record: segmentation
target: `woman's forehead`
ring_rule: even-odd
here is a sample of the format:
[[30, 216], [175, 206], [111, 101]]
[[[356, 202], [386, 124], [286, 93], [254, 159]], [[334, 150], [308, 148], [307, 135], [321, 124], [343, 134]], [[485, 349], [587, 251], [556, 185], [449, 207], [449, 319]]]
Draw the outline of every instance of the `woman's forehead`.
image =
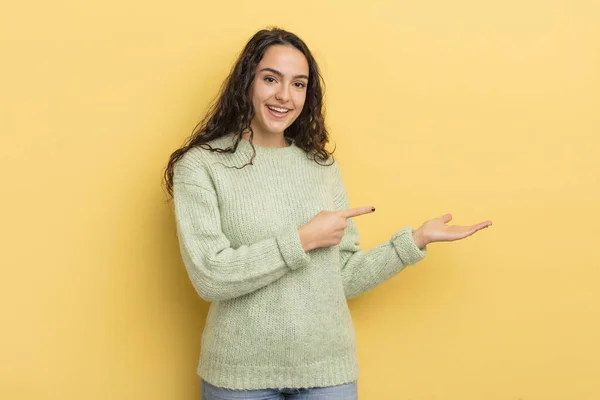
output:
[[268, 48], [257, 66], [257, 70], [260, 71], [266, 68], [274, 70], [285, 76], [309, 75], [309, 69], [308, 62], [304, 54], [297, 49], [291, 46], [277, 45], [273, 45]]

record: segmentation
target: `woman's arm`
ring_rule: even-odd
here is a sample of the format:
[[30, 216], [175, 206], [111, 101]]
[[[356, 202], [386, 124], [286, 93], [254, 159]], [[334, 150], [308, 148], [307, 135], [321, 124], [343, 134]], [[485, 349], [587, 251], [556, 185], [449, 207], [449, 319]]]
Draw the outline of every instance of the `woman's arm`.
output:
[[277, 280], [290, 271], [308, 265], [310, 257], [303, 249], [296, 226], [290, 226], [283, 229], [274, 236], [249, 245], [243, 245], [234, 249], [222, 231], [218, 200], [209, 178], [203, 171], [185, 172], [185, 168], [174, 169], [174, 200], [177, 230], [182, 258], [191, 281], [198, 294], [204, 299], [211, 302], [227, 300], [253, 292]]
[[[352, 219], [348, 219], [344, 235], [338, 246], [340, 255], [341, 272], [346, 298], [354, 298], [366, 292], [400, 272], [407, 266], [414, 264], [423, 259], [427, 255], [426, 247], [420, 249], [415, 242], [418, 238], [418, 233], [410, 226], [405, 227], [393, 235], [390, 240], [375, 247], [368, 251], [363, 251], [360, 246], [360, 239], [358, 230]], [[334, 168], [333, 191], [336, 209], [343, 210], [348, 208], [348, 201], [347, 192], [337, 162], [330, 168]]]

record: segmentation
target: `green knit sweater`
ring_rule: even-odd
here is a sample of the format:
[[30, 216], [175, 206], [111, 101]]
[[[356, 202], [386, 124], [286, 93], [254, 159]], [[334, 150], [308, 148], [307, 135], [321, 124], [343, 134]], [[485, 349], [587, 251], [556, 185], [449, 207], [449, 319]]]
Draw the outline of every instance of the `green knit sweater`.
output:
[[[303, 150], [294, 145], [282, 148], [255, 147], [257, 153], [253, 164], [240, 169], [226, 167], [245, 165], [250, 159], [253, 149], [248, 141], [242, 140], [234, 154], [213, 152], [200, 148], [190, 149], [174, 166], [174, 202], [178, 237], [183, 261], [192, 283], [199, 296], [211, 303], [202, 337], [200, 358], [197, 373], [211, 384], [232, 389], [300, 388], [338, 385], [356, 380], [358, 373], [354, 327], [346, 300], [366, 292], [426, 256], [426, 249], [418, 249], [412, 237], [413, 228], [408, 226], [395, 233], [389, 240], [367, 251], [361, 250], [356, 226], [350, 218], [341, 244], [304, 252], [297, 229], [310, 221], [319, 211], [349, 208], [347, 195], [338, 164], [323, 166], [308, 158]], [[210, 146], [224, 149], [232, 144], [233, 134], [211, 141]]]

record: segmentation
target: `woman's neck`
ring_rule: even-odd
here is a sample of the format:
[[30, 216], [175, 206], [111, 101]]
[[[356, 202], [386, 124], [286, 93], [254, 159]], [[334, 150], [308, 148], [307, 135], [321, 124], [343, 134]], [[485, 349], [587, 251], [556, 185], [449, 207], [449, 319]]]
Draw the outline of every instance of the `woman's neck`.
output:
[[[289, 147], [289, 144], [284, 137], [283, 133], [279, 134], [263, 134], [254, 130], [254, 133], [252, 141], [254, 145], [262, 147], [271, 148], [278, 148]], [[250, 139], [250, 132], [243, 132], [242, 138], [249, 141]]]

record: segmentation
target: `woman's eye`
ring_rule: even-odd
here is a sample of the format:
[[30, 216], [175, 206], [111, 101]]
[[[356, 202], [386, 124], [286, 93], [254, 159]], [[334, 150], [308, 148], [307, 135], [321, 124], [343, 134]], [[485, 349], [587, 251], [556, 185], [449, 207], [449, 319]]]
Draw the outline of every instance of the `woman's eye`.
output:
[[276, 82], [275, 81], [275, 79], [271, 77], [265, 77], [265, 79], [264, 80], [270, 83]]
[[304, 88], [305, 86], [305, 84], [301, 82], [296, 82], [296, 87], [300, 88]]

